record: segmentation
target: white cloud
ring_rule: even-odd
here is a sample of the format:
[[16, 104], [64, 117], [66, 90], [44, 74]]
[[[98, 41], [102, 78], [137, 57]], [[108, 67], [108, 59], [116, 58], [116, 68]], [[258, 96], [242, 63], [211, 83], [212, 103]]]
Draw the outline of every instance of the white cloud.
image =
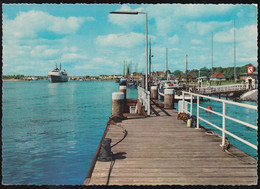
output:
[[121, 33], [119, 34], [111, 34], [104, 36], [98, 36], [96, 39], [96, 43], [101, 46], [119, 47], [130, 48], [137, 46], [141, 44], [144, 44], [145, 37], [144, 34], [141, 34], [132, 32], [128, 34]]
[[[169, 34], [173, 31], [178, 31], [183, 30], [187, 22], [191, 20], [198, 19], [202, 17], [204, 18], [206, 17], [218, 15], [223, 15], [232, 10], [236, 6], [230, 5], [214, 5], [192, 4], [184, 4], [186, 5], [178, 4], [171, 5], [167, 4], [163, 4], [157, 5], [147, 5], [147, 9], [149, 13], [149, 20], [154, 19], [156, 24], [157, 35], [161, 35], [163, 36]], [[194, 24], [197, 22], [190, 23], [196, 26], [196, 32], [198, 31], [203, 34], [210, 30], [214, 29], [214, 22], [208, 26], [206, 22], [205, 25], [200, 24], [198, 25], [204, 27], [200, 29], [199, 27]], [[191, 25], [189, 28], [191, 32], [195, 32], [193, 27]]]
[[163, 4], [159, 5], [149, 5], [147, 8], [150, 13], [150, 17], [156, 18], [160, 18], [171, 15], [172, 17], [185, 19], [188, 18], [193, 18], [191, 19], [202, 17], [213, 15], [222, 15], [235, 8], [235, 6], [233, 5], [228, 5], [220, 4], [216, 5], [192, 4], [176, 4], [172, 5], [166, 4]]
[[185, 27], [186, 27], [187, 30], [191, 33], [199, 33], [200, 35], [204, 35], [209, 33], [212, 32], [218, 28], [222, 28], [230, 25], [231, 24], [231, 20], [230, 22], [217, 22], [213, 21], [215, 22], [191, 22], [187, 23]]
[[174, 35], [174, 36], [168, 38], [168, 42], [171, 43], [176, 44], [174, 43], [178, 43], [179, 39], [178, 35]]
[[192, 42], [191, 43], [196, 45], [200, 45], [204, 43], [200, 40], [194, 39], [190, 41]]
[[[256, 25], [252, 25], [248, 26], [244, 26], [243, 28], [240, 28], [236, 29], [236, 40], [237, 42], [242, 41], [248, 41], [249, 43], [256, 44], [257, 38], [257, 29]], [[222, 42], [226, 43], [229, 42], [233, 42], [234, 38], [234, 28], [231, 29], [227, 31], [220, 32], [214, 35], [214, 41], [218, 42]], [[251, 37], [248, 37], [249, 36]]]
[[95, 21], [97, 20], [93, 17], [87, 16], [89, 17], [84, 18], [88, 21]]
[[86, 56], [76, 53], [66, 53], [62, 55], [61, 58], [62, 62], [69, 62], [74, 61], [79, 59], [86, 60], [87, 58]]
[[36, 37], [38, 32], [43, 31], [51, 31], [58, 34], [72, 34], [76, 32], [80, 27], [86, 18], [82, 17], [71, 17], [67, 18], [63, 17], [57, 17], [53, 16], [46, 12], [32, 10], [28, 12], [20, 12], [13, 21], [8, 19], [3, 20], [3, 34], [4, 38], [32, 38]]
[[48, 47], [50, 46], [44, 45], [41, 45], [33, 47], [30, 53], [31, 56], [37, 58], [54, 58], [58, 56], [60, 52], [60, 50], [56, 49], [52, 49]]
[[49, 30], [59, 34], [67, 34], [74, 33], [79, 29], [80, 25], [84, 22], [84, 18], [70, 17], [68, 19], [59, 17], [54, 17], [53, 19], [52, 16], [49, 16], [50, 20], [52, 17], [53, 20], [49, 26], [48, 28]]

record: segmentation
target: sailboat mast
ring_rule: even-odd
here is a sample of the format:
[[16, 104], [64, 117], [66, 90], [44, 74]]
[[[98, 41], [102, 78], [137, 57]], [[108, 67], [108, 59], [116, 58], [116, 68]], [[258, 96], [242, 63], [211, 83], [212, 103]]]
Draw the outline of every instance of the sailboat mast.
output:
[[168, 79], [167, 74], [168, 66], [168, 62], [167, 58], [168, 60], [167, 53], [168, 49], [166, 47], [166, 72], [165, 70], [167, 81]]
[[188, 55], [186, 53], [186, 75], [185, 73], [186, 80], [186, 84], [188, 82], [187, 75], [187, 63]]
[[235, 18], [234, 20], [234, 80], [236, 83], [236, 37], [235, 28], [236, 30], [235, 25]]
[[151, 38], [149, 41], [149, 77], [151, 80], [151, 55], [152, 57], [151, 52]]
[[212, 41], [211, 45], [212, 49], [211, 47], [212, 51], [212, 57], [211, 55], [212, 61], [211, 59], [212, 65], [212, 69], [211, 73], [212, 71], [211, 75], [213, 75], [213, 31], [212, 34]]

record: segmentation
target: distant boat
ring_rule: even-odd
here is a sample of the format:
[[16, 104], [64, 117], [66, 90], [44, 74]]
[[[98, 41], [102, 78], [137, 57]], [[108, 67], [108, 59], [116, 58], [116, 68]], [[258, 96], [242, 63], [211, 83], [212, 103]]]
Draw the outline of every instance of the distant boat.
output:
[[128, 88], [131, 88], [136, 89], [137, 87], [137, 82], [134, 80], [130, 80], [127, 85]]
[[[158, 92], [162, 100], [164, 97], [164, 93], [165, 89], [174, 89], [174, 94], [175, 92], [174, 97], [175, 101], [181, 100], [183, 99], [182, 92], [180, 91], [184, 90], [185, 86], [181, 85], [178, 84], [180, 83], [174, 80], [163, 80], [165, 81], [161, 81], [158, 88]], [[184, 95], [184, 100], [189, 100], [192, 98], [188, 95]], [[193, 99], [196, 100], [196, 97], [193, 96]]]
[[66, 72], [64, 68], [64, 71], [61, 71], [61, 64], [60, 66], [60, 70], [57, 66], [57, 65], [56, 63], [56, 68], [50, 72], [49, 71], [48, 78], [50, 82], [66, 82], [68, 81], [68, 77]]
[[241, 101], [242, 100], [249, 101], [256, 101], [257, 103], [258, 99], [258, 89], [254, 89], [256, 90], [253, 90], [246, 92], [240, 96]]
[[119, 82], [119, 85], [122, 86], [126, 86], [127, 84], [127, 80], [125, 78], [121, 78]]
[[115, 80], [116, 83], [119, 83], [120, 81], [119, 77], [118, 79], [117, 77]]

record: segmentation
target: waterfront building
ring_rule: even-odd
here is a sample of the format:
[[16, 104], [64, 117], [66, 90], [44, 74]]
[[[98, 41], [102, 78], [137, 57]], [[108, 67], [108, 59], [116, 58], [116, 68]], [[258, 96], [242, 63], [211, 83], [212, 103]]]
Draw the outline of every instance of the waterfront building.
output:
[[240, 80], [244, 80], [244, 81], [249, 77], [254, 79], [258, 79], [258, 72], [253, 72], [253, 74], [243, 73], [240, 74]]
[[226, 79], [226, 75], [225, 77], [222, 73], [218, 72], [213, 73], [210, 77], [210, 80], [213, 81], [225, 81]]

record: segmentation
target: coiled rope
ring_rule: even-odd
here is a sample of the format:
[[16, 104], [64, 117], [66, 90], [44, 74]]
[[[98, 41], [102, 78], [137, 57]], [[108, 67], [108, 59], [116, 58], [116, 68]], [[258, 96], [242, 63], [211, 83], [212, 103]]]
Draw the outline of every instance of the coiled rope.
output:
[[[113, 159], [113, 153], [111, 153], [111, 161], [109, 170], [107, 178], [106, 185], [110, 184], [109, 183], [110, 177], [112, 170], [113, 167], [115, 163], [115, 159]], [[111, 145], [111, 148], [115, 146], [121, 142], [125, 139], [128, 133], [127, 130], [120, 125], [113, 125], [119, 127], [122, 129], [122, 133], [124, 133], [124, 135], [120, 140], [115, 143], [116, 144]]]

